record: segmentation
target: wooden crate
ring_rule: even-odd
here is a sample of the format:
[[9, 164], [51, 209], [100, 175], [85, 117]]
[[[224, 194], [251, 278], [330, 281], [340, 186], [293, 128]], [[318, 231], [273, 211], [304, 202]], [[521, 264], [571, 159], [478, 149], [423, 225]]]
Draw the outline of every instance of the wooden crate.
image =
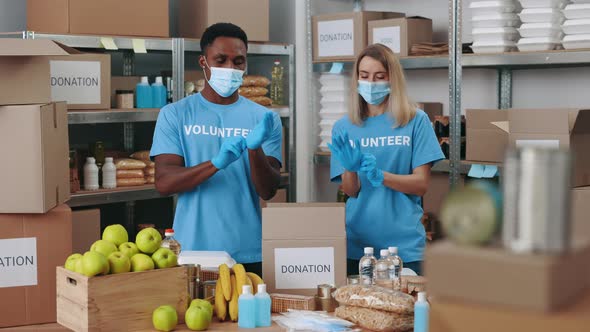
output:
[[98, 331], [143, 331], [152, 329], [152, 311], [162, 305], [171, 305], [175, 307], [180, 321], [184, 321], [184, 315], [188, 305], [187, 274], [186, 268], [181, 267], [141, 272], [134, 272], [94, 277], [89, 278], [80, 274], [67, 270], [62, 267], [57, 267], [56, 271], [57, 287], [57, 322], [62, 325], [77, 332]]

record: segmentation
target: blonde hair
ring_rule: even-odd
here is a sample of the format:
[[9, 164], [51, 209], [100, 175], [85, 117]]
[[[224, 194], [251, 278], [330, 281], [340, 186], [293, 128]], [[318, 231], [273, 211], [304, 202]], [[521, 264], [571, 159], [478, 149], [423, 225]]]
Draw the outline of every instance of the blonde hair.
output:
[[361, 126], [368, 116], [368, 107], [366, 101], [357, 93], [357, 88], [359, 77], [359, 65], [362, 59], [366, 56], [370, 57], [380, 62], [384, 67], [388, 73], [391, 88], [391, 92], [387, 99], [387, 110], [396, 120], [396, 127], [402, 127], [408, 124], [415, 116], [417, 107], [410, 99], [407, 94], [405, 76], [401, 65], [396, 55], [387, 47], [381, 44], [372, 44], [365, 48], [358, 56], [354, 64], [353, 75], [351, 85], [351, 106], [349, 110], [349, 118], [352, 123]]

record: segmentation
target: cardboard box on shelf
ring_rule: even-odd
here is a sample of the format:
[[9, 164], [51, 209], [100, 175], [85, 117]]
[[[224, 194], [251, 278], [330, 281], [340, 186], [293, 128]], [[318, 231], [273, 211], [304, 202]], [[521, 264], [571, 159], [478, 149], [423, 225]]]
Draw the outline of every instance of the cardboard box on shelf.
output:
[[466, 133], [467, 143], [466, 160], [473, 161], [500, 163], [504, 163], [505, 153], [508, 144], [508, 134], [504, 131], [493, 124], [497, 122], [504, 122], [508, 120], [508, 111], [495, 109], [468, 109], [466, 112]]
[[352, 61], [368, 44], [368, 29], [367, 25], [369, 21], [385, 19], [386, 18], [397, 18], [406, 16], [402, 13], [361, 11], [362, 12], [353, 12], [317, 15], [312, 17], [313, 33], [313, 61]]
[[101, 238], [100, 209], [87, 209], [83, 210], [77, 210], [72, 212], [72, 252], [84, 254], [84, 252], [88, 251], [93, 243]]
[[443, 105], [442, 103], [434, 102], [418, 102], [418, 107], [424, 111], [429, 117], [430, 121], [433, 122], [436, 116], [442, 116], [443, 114]]
[[61, 205], [44, 214], [0, 214], [0, 271], [0, 318], [0, 327], [4, 327], [56, 322], [56, 267], [63, 264], [72, 251], [72, 233], [71, 209], [66, 205]]
[[58, 205], [67, 201], [70, 197], [68, 131], [67, 111], [65, 103], [60, 103], [24, 105], [0, 106], [0, 151], [12, 161], [0, 163], [0, 213], [44, 213]]
[[262, 233], [263, 273], [269, 293], [277, 293], [307, 295], [313, 295], [317, 293], [317, 285], [326, 283], [341, 286], [346, 283], [346, 248], [345, 209], [344, 204], [328, 203], [312, 203], [294, 204], [269, 204], [262, 212]]
[[419, 17], [407, 17], [405, 18], [399, 18], [383, 20], [368, 21], [369, 39], [369, 44], [379, 43], [389, 47], [392, 51], [400, 56], [409, 56], [412, 45], [424, 42], [432, 42], [433, 31], [432, 26], [432, 20], [427, 18]]
[[572, 189], [572, 234], [571, 232], [572, 239], [589, 240], [590, 242], [590, 218], [588, 217], [590, 214], [590, 185], [585, 187], [580, 187]]
[[110, 55], [84, 53], [49, 40], [0, 39], [0, 72], [11, 78], [0, 82], [0, 89], [5, 92], [0, 97], [0, 105], [17, 105], [43, 103], [48, 103], [52, 101], [68, 101], [68, 109], [105, 109], [110, 108], [109, 92], [110, 88]]
[[57, 34], [67, 34], [69, 31], [69, 18], [68, 9], [70, 0], [27, 0], [26, 6], [27, 10], [27, 30], [37, 32]]
[[135, 91], [136, 85], [140, 82], [141, 78], [140, 76], [111, 76], [111, 82], [110, 86], [111, 106], [112, 108], [116, 108], [116, 90], [124, 90]]
[[[551, 314], [517, 310], [502, 306], [488, 306], [466, 301], [452, 301], [447, 299], [433, 298], [431, 302], [429, 332], [495, 332], [499, 331], [522, 332], [526, 331], [537, 332], [579, 332], [586, 331], [590, 325], [590, 291], [581, 293], [580, 299], [564, 310]], [[522, 296], [518, 289], [514, 288], [513, 296], [517, 297]]]
[[509, 307], [519, 309], [547, 312], [561, 309], [575, 301], [590, 284], [590, 270], [587, 263], [590, 259], [590, 247], [587, 241], [577, 245], [569, 253], [561, 255], [515, 254], [503, 249], [459, 246], [446, 241], [434, 244], [427, 248], [425, 258], [425, 272], [429, 280], [428, 293], [435, 298], [446, 299]]
[[246, 32], [249, 41], [269, 41], [269, 35], [270, 7], [269, 0], [179, 0], [178, 7], [178, 31], [180, 37], [201, 39], [203, 33], [207, 27], [215, 23], [222, 22], [230, 22], [239, 26]]

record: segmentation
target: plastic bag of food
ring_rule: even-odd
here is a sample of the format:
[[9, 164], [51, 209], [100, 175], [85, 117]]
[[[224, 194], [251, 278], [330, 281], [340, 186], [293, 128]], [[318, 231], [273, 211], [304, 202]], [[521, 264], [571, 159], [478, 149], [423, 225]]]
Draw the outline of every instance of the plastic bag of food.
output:
[[140, 178], [125, 178], [117, 179], [117, 187], [121, 187], [136, 186], [144, 185], [146, 183], [146, 179], [142, 177]]
[[143, 178], [144, 176], [144, 171], [142, 170], [117, 170], [116, 173], [116, 179], [133, 178]]
[[269, 85], [271, 81], [267, 78], [263, 76], [255, 75], [244, 75], [243, 80], [242, 87], [265, 87]]
[[150, 160], [150, 151], [148, 150], [143, 150], [141, 151], [137, 151], [131, 154], [130, 156], [132, 159], [143, 160], [141, 161]]
[[263, 87], [240, 87], [238, 91], [239, 94], [245, 97], [251, 97], [264, 96], [268, 94], [268, 89], [267, 89]]
[[413, 328], [413, 315], [401, 315], [379, 310], [350, 306], [341, 306], [335, 309], [335, 315], [340, 318], [350, 321], [364, 328], [380, 332], [394, 332], [411, 331]]
[[140, 160], [133, 159], [129, 158], [124, 158], [120, 159], [116, 159], [115, 161], [115, 165], [118, 171], [119, 170], [135, 170], [137, 169], [142, 170], [146, 167], [146, 163]]
[[146, 182], [149, 184], [154, 184], [155, 182], [155, 177], [153, 176], [150, 176], [146, 177]]
[[263, 106], [271, 106], [272, 104], [272, 99], [268, 98], [270, 97], [262, 96], [259, 96], [255, 97], [248, 97], [248, 99]]
[[151, 167], [146, 167], [143, 172], [144, 175], [145, 173], [145, 176], [154, 176], [155, 174], [155, 168]]
[[354, 285], [348, 285], [339, 288], [333, 293], [333, 297], [342, 305], [355, 306], [365, 308], [375, 309], [405, 315], [413, 315], [415, 299], [411, 296], [402, 292], [376, 286]]
[[146, 164], [146, 168], [154, 168], [155, 166], [155, 162], [154, 162], [150, 160], [144, 160], [142, 161]]

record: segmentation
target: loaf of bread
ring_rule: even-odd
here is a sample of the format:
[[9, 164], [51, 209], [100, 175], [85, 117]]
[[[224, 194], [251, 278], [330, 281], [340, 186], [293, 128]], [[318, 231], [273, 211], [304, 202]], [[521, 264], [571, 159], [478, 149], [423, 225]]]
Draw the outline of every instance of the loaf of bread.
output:
[[143, 172], [144, 175], [145, 173], [145, 176], [154, 176], [155, 174], [155, 168], [151, 167], [146, 167]]
[[339, 306], [335, 311], [335, 315], [340, 318], [347, 320], [356, 324], [363, 328], [381, 332], [394, 332], [411, 331], [413, 328], [413, 315], [407, 315], [393, 314], [389, 312], [372, 309], [350, 306]]
[[154, 162], [150, 160], [142, 160], [146, 165], [146, 167], [149, 167], [154, 168], [155, 166], [155, 162]]
[[144, 150], [140, 151], [137, 151], [131, 154], [130, 157], [134, 159], [145, 161], [146, 160], [150, 160], [150, 151], [148, 150]]
[[138, 178], [143, 178], [144, 176], [144, 171], [142, 170], [128, 170], [122, 169], [124, 170], [117, 170], [116, 173], [116, 178], [119, 179]]
[[264, 96], [268, 94], [268, 89], [267, 89], [263, 87], [240, 87], [238, 91], [239, 94], [245, 97], [255, 97]]
[[136, 186], [144, 185], [146, 183], [146, 179], [143, 177], [139, 178], [125, 178], [117, 179], [117, 187], [121, 187]]
[[123, 158], [121, 159], [116, 159], [115, 161], [115, 165], [118, 171], [119, 170], [138, 170], [136, 169], [142, 170], [146, 167], [146, 163], [140, 160], [128, 158]]
[[146, 178], [146, 182], [149, 184], [154, 184], [155, 182], [155, 177], [153, 176], [147, 176]]
[[272, 99], [269, 98], [265, 96], [259, 96], [255, 97], [249, 97], [247, 98], [254, 102], [264, 106], [271, 106], [272, 104]]
[[333, 294], [334, 298], [342, 305], [354, 306], [359, 307], [380, 310], [398, 314], [407, 315], [413, 314], [414, 308], [414, 298], [411, 296], [402, 292], [376, 286], [352, 285], [349, 285], [338, 288]]
[[242, 87], [265, 87], [269, 85], [271, 81], [267, 78], [263, 76], [255, 75], [244, 75], [243, 80]]

